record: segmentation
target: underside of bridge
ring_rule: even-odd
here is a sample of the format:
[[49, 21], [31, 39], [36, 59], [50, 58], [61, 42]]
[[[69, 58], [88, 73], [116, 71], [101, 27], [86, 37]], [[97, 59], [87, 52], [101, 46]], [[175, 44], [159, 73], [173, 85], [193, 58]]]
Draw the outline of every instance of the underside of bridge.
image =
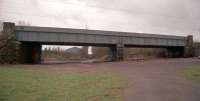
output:
[[[41, 46], [43, 45], [42, 43], [26, 42], [21, 42], [20, 47], [18, 51], [18, 56], [19, 56], [18, 58], [20, 63], [24, 63], [37, 64], [41, 63], [41, 57], [42, 51]], [[111, 55], [111, 61], [122, 61], [124, 58], [124, 53], [125, 55], [124, 50], [125, 46], [121, 44], [116, 44], [118, 45], [114, 45], [106, 46], [110, 48], [111, 52], [110, 57]], [[169, 58], [185, 57], [184, 56], [185, 54], [184, 49], [185, 51], [184, 47], [166, 47], [165, 56]], [[141, 46], [139, 47], [151, 48], [153, 48], [151, 47], [149, 47]], [[158, 48], [159, 47], [152, 47], [154, 48]]]
[[188, 57], [193, 56], [193, 37], [191, 36], [185, 37], [177, 36], [173, 36], [155, 35], [132, 33], [121, 32], [99, 31], [92, 30], [70, 29], [48, 28], [37, 27], [15, 26], [15, 24], [13, 23], [4, 23], [4, 27], [3, 29], [5, 34], [12, 37], [17, 42], [15, 47], [12, 48], [17, 48], [16, 57], [17, 55], [17, 61], [21, 63], [40, 63], [41, 61], [41, 45], [47, 44], [52, 45], [68, 45], [91, 46], [104, 46], [109, 47], [112, 51], [111, 55], [113, 61], [119, 61], [124, 59], [124, 48], [126, 47], [159, 48], [166, 48], [166, 53], [165, 53], [167, 57]]
[[[43, 43], [27, 42], [21, 42], [20, 46], [19, 44], [18, 55], [18, 59], [20, 63], [36, 64], [41, 63], [42, 46], [43, 45], [45, 44]], [[123, 60], [123, 55], [124, 51], [123, 53], [124, 46], [118, 45], [106, 45], [104, 46], [109, 47], [111, 51], [109, 55], [111, 56], [111, 61], [118, 61]], [[103, 46], [105, 45], [92, 45], [78, 44], [81, 46]], [[71, 44], [59, 44], [57, 43], [56, 45], [73, 45]], [[50, 45], [54, 45], [56, 44], [47, 44]], [[47, 45], [46, 42], [45, 45]]]
[[41, 50], [42, 52], [41, 48], [41, 44], [35, 43], [21, 43], [20, 47], [19, 45], [19, 49], [18, 53], [19, 51], [18, 58], [20, 63], [31, 63], [36, 64], [41, 63]]

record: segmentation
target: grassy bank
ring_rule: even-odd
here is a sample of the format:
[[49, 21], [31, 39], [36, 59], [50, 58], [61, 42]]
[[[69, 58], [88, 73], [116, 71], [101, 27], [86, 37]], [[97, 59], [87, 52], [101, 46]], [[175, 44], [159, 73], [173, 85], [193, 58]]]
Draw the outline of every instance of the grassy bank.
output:
[[0, 101], [121, 101], [123, 100], [122, 93], [126, 83], [125, 82], [122, 78], [115, 74], [102, 72], [104, 73], [69, 73], [58, 71], [35, 70], [15, 68], [0, 68]]
[[189, 79], [193, 80], [195, 82], [200, 83], [200, 66], [197, 66], [195, 67], [184, 69], [181, 71], [180, 70], [180, 74], [184, 76]]

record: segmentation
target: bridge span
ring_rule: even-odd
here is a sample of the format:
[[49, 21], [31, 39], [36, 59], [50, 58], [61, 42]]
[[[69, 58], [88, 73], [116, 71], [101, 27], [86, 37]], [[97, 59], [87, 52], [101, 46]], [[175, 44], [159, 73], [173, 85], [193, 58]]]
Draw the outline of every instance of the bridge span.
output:
[[22, 62], [23, 63], [39, 63], [41, 60], [41, 45], [47, 45], [45, 44], [54, 45], [68, 45], [91, 46], [107, 46], [111, 48], [112, 52], [111, 56], [113, 60], [123, 60], [123, 53], [124, 47], [134, 47], [165, 48], [167, 49], [167, 53], [169, 57], [184, 57], [191, 56], [191, 53], [193, 41], [193, 37], [191, 36], [180, 36], [162, 35], [148, 34], [142, 33], [120, 32], [112, 31], [90, 30], [82, 29], [60, 28], [47, 27], [25, 26], [16, 26], [14, 23], [6, 22], [5, 21], [3, 30], [4, 34], [7, 34], [13, 37], [18, 42], [17, 44], [18, 50], [17, 54], [18, 56], [18, 60]]

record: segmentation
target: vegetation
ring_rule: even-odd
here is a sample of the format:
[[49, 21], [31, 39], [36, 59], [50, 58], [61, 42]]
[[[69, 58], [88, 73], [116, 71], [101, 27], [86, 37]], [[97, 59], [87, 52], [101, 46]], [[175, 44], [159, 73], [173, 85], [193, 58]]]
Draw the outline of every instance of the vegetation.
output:
[[0, 64], [5, 63], [15, 63], [17, 58], [16, 55], [17, 48], [15, 47], [17, 47], [17, 43], [12, 35], [9, 34], [13, 32], [9, 30], [7, 31], [0, 31]]
[[200, 83], [200, 66], [196, 66], [198, 67], [187, 68], [189, 69], [183, 69], [180, 73], [184, 76], [194, 81], [195, 82]]
[[[54, 47], [56, 48], [45, 48], [42, 52], [42, 59], [47, 60], [51, 59], [58, 60], [82, 60], [88, 57], [87, 49], [84, 47], [77, 50], [73, 50], [76, 48], [72, 48], [64, 50], [63, 50], [58, 47]], [[71, 51], [71, 52], [69, 51], [70, 49]]]
[[122, 78], [115, 74], [107, 73], [109, 72], [90, 73], [68, 73], [61, 71], [41, 70], [43, 69], [37, 70], [26, 69], [16, 68], [0, 68], [0, 101], [122, 101], [122, 92], [125, 86], [125, 82]]

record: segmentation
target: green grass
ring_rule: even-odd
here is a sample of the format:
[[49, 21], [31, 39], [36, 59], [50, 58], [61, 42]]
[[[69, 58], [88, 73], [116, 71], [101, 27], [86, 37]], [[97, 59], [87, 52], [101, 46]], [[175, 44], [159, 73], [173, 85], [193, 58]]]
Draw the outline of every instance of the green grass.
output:
[[197, 66], [195, 67], [184, 69], [180, 71], [181, 75], [185, 76], [185, 77], [194, 81], [195, 82], [200, 83], [200, 66]]
[[126, 85], [126, 81], [122, 79], [119, 75], [107, 72], [91, 73], [68, 73], [59, 71], [41, 70], [22, 69], [18, 68], [0, 68], [0, 101], [121, 101], [123, 100], [123, 96], [122, 92]]

